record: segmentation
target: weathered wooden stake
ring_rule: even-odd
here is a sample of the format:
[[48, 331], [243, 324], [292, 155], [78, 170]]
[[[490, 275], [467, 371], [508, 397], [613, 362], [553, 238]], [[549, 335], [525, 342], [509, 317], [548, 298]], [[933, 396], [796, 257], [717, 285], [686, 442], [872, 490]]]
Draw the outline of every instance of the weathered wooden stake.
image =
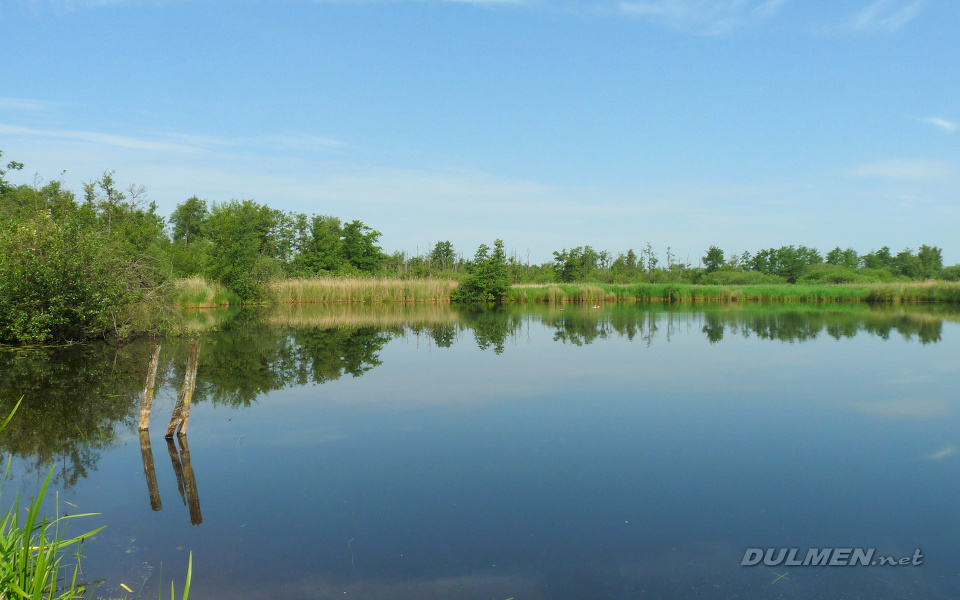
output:
[[152, 404], [156, 375], [158, 367], [160, 349], [160, 345], [154, 345], [151, 350], [147, 376], [142, 394], [139, 422], [139, 431], [146, 431], [149, 426]]
[[192, 397], [195, 389], [199, 359], [200, 344], [199, 340], [194, 340], [191, 344], [190, 356], [188, 366], [188, 373], [190, 378], [188, 391], [184, 399], [184, 403], [182, 411], [182, 426], [179, 431], [178, 436], [186, 436], [189, 422]]
[[189, 358], [183, 384], [179, 392], [178, 396], [165, 437], [169, 439], [180, 429], [179, 435], [185, 435], [189, 418], [190, 405], [196, 382], [196, 376], [198, 367], [200, 344], [199, 340], [191, 341]]
[[166, 438], [167, 448], [173, 467], [178, 486], [178, 490], [185, 506], [187, 503], [185, 495], [183, 471], [179, 455], [175, 444], [172, 438]]
[[178, 437], [180, 448], [180, 458], [182, 463], [184, 487], [192, 525], [198, 525], [202, 523], [202, 517], [196, 481], [190, 460], [189, 448], [186, 435], [181, 433]]
[[146, 477], [152, 510], [157, 511], [161, 510], [162, 506], [157, 481], [151, 444], [148, 431], [140, 430], [139, 434], [144, 471]]

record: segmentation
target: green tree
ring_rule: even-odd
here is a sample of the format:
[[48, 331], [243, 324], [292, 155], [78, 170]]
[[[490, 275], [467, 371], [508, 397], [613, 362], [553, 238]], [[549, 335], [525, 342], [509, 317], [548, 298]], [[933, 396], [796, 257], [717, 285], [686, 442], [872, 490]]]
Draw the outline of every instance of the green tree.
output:
[[86, 202], [78, 205], [72, 193], [61, 188], [59, 182], [51, 182], [42, 187], [6, 185], [0, 197], [0, 213], [6, 217], [0, 221], [0, 340], [26, 342], [62, 341], [104, 336], [111, 332], [123, 338], [152, 328], [156, 308], [166, 303], [165, 289], [170, 273], [164, 245], [163, 219], [156, 215], [155, 205], [143, 208], [143, 189], [132, 185], [127, 195], [118, 192], [110, 175], [106, 174], [100, 181], [89, 184]]
[[278, 219], [278, 211], [250, 200], [239, 201], [234, 200], [226, 203], [214, 204], [206, 223], [204, 234], [211, 241], [211, 256], [208, 272], [209, 276], [223, 284], [245, 301], [260, 301], [268, 298], [269, 284], [281, 273], [276, 257], [269, 254], [273, 244], [270, 235]]
[[934, 278], [938, 276], [943, 267], [942, 249], [934, 246], [932, 247], [924, 244], [920, 246], [917, 254], [922, 266], [922, 275], [927, 278]]
[[381, 233], [368, 227], [358, 220], [354, 220], [344, 226], [342, 236], [342, 251], [344, 259], [353, 267], [363, 272], [372, 273], [378, 269], [384, 258], [383, 252], [378, 243]]
[[343, 264], [342, 245], [342, 228], [340, 219], [335, 217], [314, 215], [310, 220], [309, 232], [297, 259], [310, 274], [317, 275], [328, 273], [335, 273], [341, 270]]
[[569, 282], [582, 281], [596, 278], [602, 256], [589, 245], [582, 247], [576, 247], [569, 250], [564, 249], [560, 252], [554, 251], [554, 266], [556, 280], [560, 282]]
[[504, 247], [502, 240], [496, 239], [492, 253], [487, 245], [481, 244], [476, 253], [473, 261], [467, 265], [467, 276], [462, 279], [452, 295], [453, 302], [464, 303], [499, 302], [504, 296], [509, 286], [509, 275]]
[[169, 219], [173, 228], [173, 240], [185, 247], [197, 241], [202, 234], [209, 213], [206, 201], [193, 196], [177, 206]]
[[905, 249], [896, 255], [894, 262], [894, 272], [899, 275], [903, 275], [912, 279], [916, 279], [922, 277], [924, 273], [923, 263], [920, 258], [913, 254], [912, 249]]
[[710, 246], [706, 254], [703, 259], [704, 268], [706, 273], [710, 273], [719, 269], [724, 265], [724, 255], [723, 250], [715, 246]]
[[[9, 170], [22, 170], [24, 165], [21, 163], [14, 161], [9, 161], [6, 166], [6, 168], [0, 168], [0, 195], [7, 193], [15, 189], [15, 187], [10, 185], [4, 178], [6, 174]], [[2, 157], [3, 152], [0, 150], [0, 157]]]
[[863, 266], [872, 269], [892, 269], [894, 266], [894, 258], [891, 253], [889, 247], [885, 246], [880, 249], [881, 250], [871, 252], [862, 257]]
[[429, 256], [430, 262], [442, 269], [447, 269], [453, 267], [456, 259], [453, 246], [450, 241], [445, 241], [441, 242], [437, 242]]

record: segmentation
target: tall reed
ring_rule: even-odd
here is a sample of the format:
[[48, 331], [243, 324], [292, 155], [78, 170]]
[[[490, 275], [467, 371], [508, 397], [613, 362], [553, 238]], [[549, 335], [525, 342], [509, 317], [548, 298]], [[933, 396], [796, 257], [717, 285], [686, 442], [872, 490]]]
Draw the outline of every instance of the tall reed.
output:
[[192, 277], [178, 280], [174, 283], [175, 289], [174, 295], [177, 306], [190, 309], [195, 308], [212, 308], [241, 303], [239, 297], [217, 282], [211, 282], [201, 277]]
[[670, 283], [643, 283], [622, 285], [604, 284], [515, 285], [508, 291], [507, 301], [526, 303], [584, 303], [636, 301], [641, 302], [730, 302], [747, 301], [770, 302], [856, 302], [879, 303], [960, 302], [960, 282], [931, 282], [897, 283], [858, 285], [800, 284], [722, 285], [705, 285]]
[[380, 278], [362, 279], [317, 278], [313, 279], [290, 279], [281, 281], [273, 285], [271, 289], [275, 302], [289, 304], [373, 302], [371, 303], [410, 302], [449, 302], [452, 290], [457, 286], [457, 281], [441, 279], [413, 279], [405, 280]]

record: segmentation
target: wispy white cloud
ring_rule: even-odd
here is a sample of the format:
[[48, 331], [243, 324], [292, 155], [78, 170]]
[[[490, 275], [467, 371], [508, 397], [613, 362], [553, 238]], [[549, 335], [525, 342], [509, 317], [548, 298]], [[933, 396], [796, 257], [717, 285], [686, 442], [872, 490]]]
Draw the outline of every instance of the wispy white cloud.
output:
[[626, 0], [619, 4], [619, 10], [624, 13], [659, 22], [672, 27], [698, 34], [713, 35], [723, 34], [750, 23], [770, 18], [778, 13], [785, 0], [638, 0], [634, 1]]
[[846, 170], [845, 174], [854, 178], [917, 181], [925, 181], [945, 178], [957, 172], [957, 166], [948, 162], [925, 159], [885, 159], [864, 164]]
[[85, 143], [95, 147], [108, 147], [144, 151], [193, 154], [254, 148], [313, 153], [331, 153], [344, 146], [343, 142], [329, 137], [314, 136], [305, 134], [289, 135], [274, 135], [252, 138], [227, 138], [204, 135], [196, 135], [171, 132], [153, 132], [150, 136], [139, 137], [120, 135], [91, 131], [26, 127], [0, 123], [0, 134], [25, 138], [43, 138], [66, 141]]
[[877, 0], [853, 16], [851, 27], [854, 31], [863, 32], [893, 32], [898, 30], [915, 18], [920, 10], [923, 0]]
[[334, 151], [340, 148], [344, 145], [342, 141], [326, 137], [307, 135], [280, 135], [270, 137], [278, 146], [284, 149], [311, 152], [329, 152]]
[[48, 138], [84, 142], [135, 150], [147, 150], [171, 152], [194, 153], [204, 151], [200, 147], [160, 140], [148, 139], [86, 131], [61, 129], [42, 129], [3, 124], [0, 124], [0, 134], [16, 136]]
[[919, 398], [902, 398], [878, 401], [866, 401], [853, 403], [853, 407], [856, 411], [866, 414], [879, 417], [898, 418], [908, 417], [913, 418], [926, 418], [939, 417], [949, 413], [951, 408], [949, 403], [941, 399]]
[[143, 4], [142, 0], [28, 0], [27, 4], [35, 10], [45, 8], [51, 9], [58, 12], [72, 12], [77, 10], [107, 8], [109, 7], [134, 4]]
[[35, 112], [47, 110], [50, 104], [43, 101], [19, 98], [0, 98], [0, 110], [21, 111], [30, 111]]
[[491, 4], [489, 5], [500, 4], [504, 5], [511, 4], [526, 4], [528, 0], [437, 0], [439, 1], [460, 3], [473, 4]]
[[935, 461], [942, 460], [957, 454], [958, 450], [955, 445], [947, 445], [938, 451], [930, 454], [925, 455], [924, 458], [928, 460]]
[[912, 117], [914, 120], [935, 126], [943, 131], [947, 133], [952, 133], [958, 129], [958, 123], [946, 119], [942, 117], [932, 117], [926, 118]]

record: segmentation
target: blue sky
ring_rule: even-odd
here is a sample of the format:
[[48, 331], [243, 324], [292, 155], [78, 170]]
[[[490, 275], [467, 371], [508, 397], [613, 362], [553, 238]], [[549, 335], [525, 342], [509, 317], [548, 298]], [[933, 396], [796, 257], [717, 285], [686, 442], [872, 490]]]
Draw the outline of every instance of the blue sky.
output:
[[0, 151], [27, 166], [12, 180], [60, 179], [72, 190], [110, 169], [122, 184], [142, 184], [165, 216], [192, 194], [213, 202], [251, 198], [276, 208], [359, 219], [381, 232], [384, 250], [422, 251], [446, 238], [465, 256], [498, 236], [523, 259], [549, 261], [554, 250], [587, 244], [616, 253], [651, 245], [664, 261], [666, 250], [694, 264], [711, 244], [731, 253], [797, 243], [828, 250], [838, 245], [865, 252], [887, 244], [895, 251], [925, 243], [940, 246], [949, 265], [960, 261], [960, 20], [960, 9], [953, 0], [634, 0], [589, 2], [572, 0], [274, 0], [4, 0], [0, 12], [4, 49], [0, 80]]

